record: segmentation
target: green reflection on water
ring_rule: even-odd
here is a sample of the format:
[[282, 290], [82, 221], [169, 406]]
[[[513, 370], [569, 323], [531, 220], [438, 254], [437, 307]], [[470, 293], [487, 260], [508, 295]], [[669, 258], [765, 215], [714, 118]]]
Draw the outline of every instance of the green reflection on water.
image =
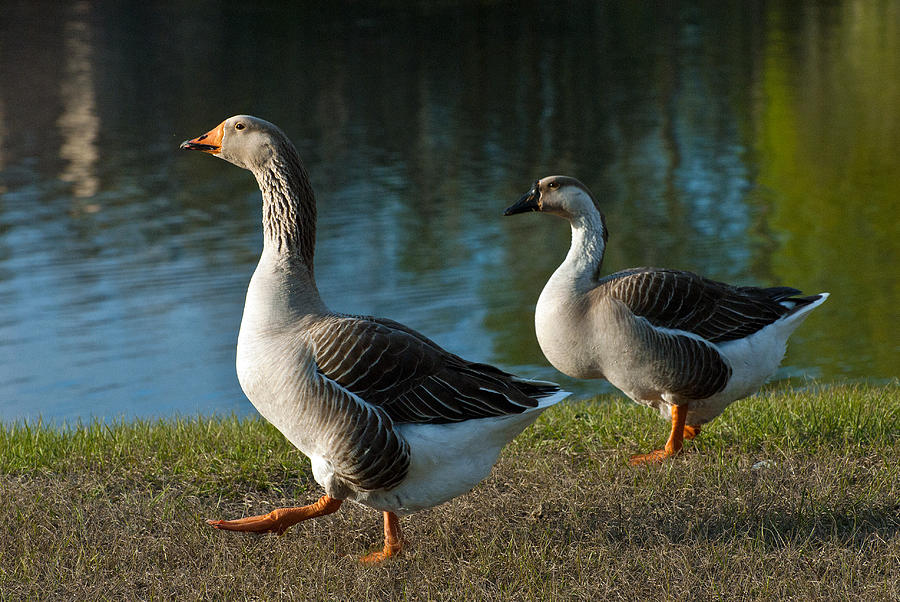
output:
[[795, 337], [797, 344], [790, 350], [795, 362], [806, 365], [824, 362], [827, 375], [838, 376], [854, 363], [855, 371], [882, 378], [900, 374], [900, 300], [898, 211], [900, 194], [900, 163], [897, 152], [900, 128], [900, 4], [853, 2], [832, 9], [824, 19], [803, 21], [798, 35], [787, 36], [784, 13], [774, 8], [768, 16], [770, 32], [765, 49], [759, 125], [755, 142], [759, 162], [758, 186], [767, 190], [772, 207], [768, 223], [780, 243], [771, 260], [774, 274], [786, 283], [807, 282], [811, 292], [828, 289], [834, 294], [825, 307], [811, 316]]

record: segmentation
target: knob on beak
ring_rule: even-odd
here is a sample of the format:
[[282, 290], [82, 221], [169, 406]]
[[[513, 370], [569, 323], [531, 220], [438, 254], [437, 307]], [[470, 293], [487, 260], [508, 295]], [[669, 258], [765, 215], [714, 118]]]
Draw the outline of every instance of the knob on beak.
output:
[[516, 203], [509, 207], [504, 211], [504, 215], [508, 216], [521, 213], [533, 211], [541, 211], [540, 193], [537, 181], [531, 190], [520, 198]]

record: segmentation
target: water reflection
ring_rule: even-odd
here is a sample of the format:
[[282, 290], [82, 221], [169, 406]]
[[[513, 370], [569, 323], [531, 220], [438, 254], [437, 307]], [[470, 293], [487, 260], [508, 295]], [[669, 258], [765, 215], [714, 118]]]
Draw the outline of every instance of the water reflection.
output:
[[[0, 97], [0, 173], [4, 172], [6, 167], [5, 152], [5, 147], [7, 128], [6, 126], [5, 109], [4, 103], [2, 97]], [[0, 179], [0, 196], [7, 191], [7, 189], [2, 179]]]
[[[67, 165], [60, 175], [60, 179], [74, 184], [72, 192], [76, 198], [93, 197], [98, 190], [99, 184], [95, 171], [95, 166], [99, 154], [96, 145], [100, 124], [96, 111], [92, 57], [92, 32], [86, 17], [90, 10], [90, 2], [77, 2], [72, 9], [73, 15], [65, 24], [63, 30], [63, 42], [65, 53], [65, 66], [60, 86], [60, 97], [63, 103], [62, 113], [57, 121], [63, 138], [60, 148], [60, 157], [66, 161]], [[93, 209], [97, 205], [88, 205]]]
[[[759, 105], [763, 126], [757, 136], [760, 186], [779, 192], [771, 212], [771, 225], [780, 237], [782, 252], [772, 257], [779, 273], [796, 280], [815, 274], [818, 285], [835, 288], [840, 295], [828, 322], [828, 334], [818, 345], [798, 347], [794, 355], [801, 362], [825, 361], [845, 372], [852, 372], [848, 365], [855, 364], [868, 374], [897, 375], [900, 355], [900, 283], [896, 268], [900, 261], [900, 234], [897, 201], [900, 185], [896, 148], [900, 135], [900, 82], [894, 74], [900, 73], [900, 7], [895, 3], [852, 2], [823, 9], [817, 18], [797, 21], [783, 11], [772, 11], [771, 21], [778, 28], [797, 27], [795, 36], [773, 36], [761, 79], [766, 102]], [[832, 25], [823, 30], [822, 22]]]
[[528, 11], [504, 3], [336, 4], [316, 9], [211, 2], [118, 4], [10, 2], [0, 27], [0, 274], [0, 418], [171, 414], [249, 409], [233, 375], [234, 347], [244, 291], [260, 247], [258, 190], [250, 174], [204, 157], [178, 155], [176, 144], [236, 112], [251, 112], [277, 122], [295, 140], [310, 170], [321, 208], [316, 273], [325, 301], [338, 310], [389, 316], [414, 326], [459, 354], [534, 376], [559, 379], [586, 396], [600, 387], [561, 378], [542, 358], [533, 333], [533, 307], [543, 283], [566, 252], [569, 230], [556, 219], [503, 219], [499, 213], [542, 175], [567, 172], [584, 180], [602, 199], [611, 230], [606, 270], [644, 264], [685, 268], [741, 284], [791, 284], [812, 292], [829, 289], [834, 297], [795, 334], [781, 377], [886, 378], [898, 375], [898, 246], [897, 219], [900, 82], [886, 75], [900, 72], [900, 8], [892, 3], [735, 3], [712, 10], [702, 1], [660, 5], [580, 2]]

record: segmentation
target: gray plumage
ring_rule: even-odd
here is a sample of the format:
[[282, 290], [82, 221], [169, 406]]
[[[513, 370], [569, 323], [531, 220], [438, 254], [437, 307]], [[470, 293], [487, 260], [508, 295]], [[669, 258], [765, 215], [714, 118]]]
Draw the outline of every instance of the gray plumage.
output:
[[[641, 266], [601, 277], [602, 262], [608, 237], [606, 222], [596, 199], [580, 181], [567, 176], [552, 176], [536, 181], [531, 190], [505, 211], [507, 215], [535, 211], [561, 216], [571, 223], [572, 242], [567, 256], [548, 281], [540, 295], [535, 312], [536, 335], [546, 357], [559, 370], [576, 378], [605, 378], [637, 402], [657, 408], [666, 417], [673, 418], [673, 407], [679, 406], [680, 426], [697, 427], [720, 414], [729, 403], [755, 391], [777, 368], [785, 352], [786, 339], [810, 311], [826, 300], [828, 293], [802, 297], [799, 290], [788, 287], [763, 288], [731, 286], [690, 272]], [[680, 431], [676, 446], [680, 449]]]
[[[538, 416], [541, 410], [565, 396], [553, 383], [525, 381], [491, 366], [467, 361], [447, 351], [417, 332], [389, 319], [338, 314], [329, 310], [319, 296], [314, 277], [316, 200], [306, 171], [296, 149], [279, 128], [258, 118], [242, 115], [229, 118], [212, 132], [182, 145], [211, 153], [254, 173], [263, 199], [263, 251], [248, 290], [238, 343], [237, 370], [241, 386], [255, 407], [312, 461], [314, 475], [333, 499], [353, 499], [385, 511], [403, 513], [434, 505], [466, 491], [485, 476], [503, 444]], [[482, 447], [467, 442], [472, 436], [482, 436]], [[460, 449], [453, 449], [454, 440], [460, 440]]]

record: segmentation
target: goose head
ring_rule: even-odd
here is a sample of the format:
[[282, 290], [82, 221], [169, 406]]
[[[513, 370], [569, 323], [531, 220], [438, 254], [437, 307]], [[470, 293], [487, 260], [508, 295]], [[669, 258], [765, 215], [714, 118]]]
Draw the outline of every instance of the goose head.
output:
[[263, 168], [269, 161], [286, 139], [282, 131], [276, 126], [264, 120], [248, 115], [236, 115], [225, 120], [209, 132], [193, 139], [184, 141], [179, 147], [186, 150], [197, 150], [211, 154], [238, 166], [255, 172]]
[[595, 199], [586, 186], [578, 180], [567, 176], [555, 175], [536, 180], [531, 190], [524, 195], [513, 205], [507, 208], [504, 212], [506, 216], [529, 212], [540, 212], [552, 214], [571, 220], [600, 213]]

